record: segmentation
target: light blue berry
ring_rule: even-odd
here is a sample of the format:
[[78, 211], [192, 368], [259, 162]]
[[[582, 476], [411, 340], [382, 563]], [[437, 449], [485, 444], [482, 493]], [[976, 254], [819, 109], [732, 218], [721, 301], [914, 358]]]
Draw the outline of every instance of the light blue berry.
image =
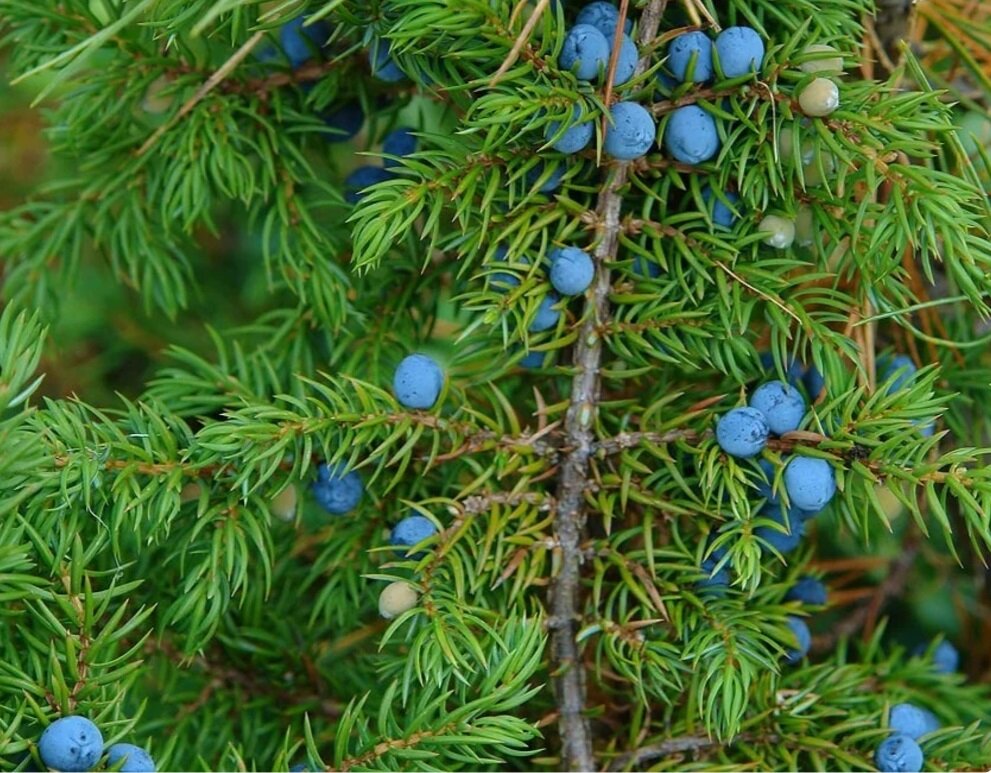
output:
[[365, 115], [360, 104], [356, 102], [346, 104], [336, 109], [323, 113], [323, 119], [329, 130], [323, 132], [324, 139], [328, 142], [334, 143], [347, 141], [357, 135], [365, 121]]
[[933, 654], [933, 661], [935, 669], [938, 673], [951, 673], [958, 670], [960, 657], [956, 648], [949, 641], [943, 640], [937, 646]]
[[617, 64], [613, 80], [613, 85], [616, 86], [624, 84], [632, 78], [634, 74], [638, 63], [639, 55], [636, 45], [628, 35], [622, 35], [620, 49], [617, 60]]
[[416, 151], [418, 143], [410, 128], [400, 127], [389, 133], [383, 140], [383, 153], [396, 158], [383, 158], [383, 165], [386, 169], [400, 165], [398, 159], [410, 155]]
[[885, 382], [892, 380], [887, 390], [888, 394], [899, 391], [910, 384], [917, 370], [916, 366], [910, 357], [906, 355], [897, 355], [893, 357], [881, 357], [880, 366], [881, 380]]
[[39, 755], [46, 766], [56, 770], [72, 773], [91, 770], [99, 761], [102, 755], [104, 743], [102, 735], [96, 725], [87, 718], [78, 716], [65, 716], [51, 723], [42, 734], [38, 744]]
[[811, 633], [806, 622], [801, 618], [793, 616], [789, 616], [786, 620], [786, 624], [791, 631], [797, 643], [797, 648], [788, 650], [785, 656], [786, 662], [790, 664], [798, 663], [808, 652], [811, 646]]
[[660, 276], [661, 272], [661, 267], [656, 263], [638, 254], [634, 259], [632, 266], [632, 271], [639, 276], [647, 278], [656, 278]]
[[558, 302], [559, 298], [556, 294], [549, 293], [542, 301], [533, 320], [528, 328], [530, 332], [540, 332], [545, 331], [556, 326], [561, 312], [553, 308], [554, 304]]
[[713, 75], [712, 52], [712, 42], [702, 31], [692, 31], [678, 36], [668, 45], [668, 58], [667, 65], [672, 74], [681, 82], [685, 82], [688, 78], [688, 69], [693, 53], [695, 58], [691, 80], [695, 83], [702, 83], [711, 79]]
[[444, 372], [433, 358], [423, 354], [412, 354], [403, 359], [395, 371], [393, 382], [393, 390], [399, 402], [407, 408], [418, 409], [429, 409], [436, 403], [444, 383]]
[[803, 377], [803, 382], [809, 396], [812, 400], [816, 399], [825, 387], [825, 381], [822, 374], [815, 365], [810, 365], [805, 373]]
[[758, 476], [756, 485], [759, 496], [767, 500], [767, 504], [777, 504], [780, 498], [774, 493], [773, 484], [776, 473], [775, 466], [768, 460], [761, 458], [757, 463], [760, 469], [762, 475]]
[[[555, 166], [551, 172], [542, 183], [538, 189], [542, 193], [551, 193], [559, 188], [564, 175], [566, 171], [566, 167], [564, 163], [560, 163]], [[525, 176], [526, 183], [531, 186], [538, 182], [544, 175], [546, 166], [544, 162], [540, 161], [529, 170]]]
[[307, 16], [300, 16], [282, 25], [279, 30], [279, 41], [282, 49], [289, 61], [292, 68], [297, 69], [320, 53], [322, 46], [327, 42], [330, 35], [330, 27], [324, 22], [320, 20], [304, 27]]
[[308, 773], [310, 768], [304, 763], [298, 763], [289, 768], [289, 773]]
[[334, 515], [342, 515], [354, 509], [360, 501], [363, 493], [363, 484], [360, 474], [356, 471], [345, 472], [344, 464], [327, 465], [322, 463], [317, 470], [317, 480], [312, 486], [314, 497], [318, 504], [325, 510]]
[[[805, 365], [793, 357], [788, 363], [786, 371], [787, 382], [793, 386], [797, 386], [801, 383], [806, 370]], [[767, 371], [776, 371], [775, 361], [773, 355], [769, 352], [760, 352], [759, 357], [762, 368]]]
[[829, 503], [836, 491], [835, 475], [832, 467], [827, 460], [817, 458], [797, 456], [788, 463], [784, 472], [784, 483], [791, 505], [806, 511], [820, 511]]
[[519, 366], [529, 369], [542, 367], [546, 353], [542, 351], [532, 351], [525, 355], [519, 362]]
[[606, 128], [603, 147], [606, 153], [618, 160], [633, 160], [646, 154], [656, 139], [656, 125], [649, 111], [636, 102], [621, 102], [613, 106], [611, 113], [611, 121]]
[[763, 384], [755, 390], [750, 400], [750, 406], [764, 414], [771, 432], [780, 435], [798, 429], [806, 409], [805, 401], [799, 390], [776, 379]]
[[[520, 279], [513, 273], [505, 271], [499, 271], [490, 275], [490, 284], [494, 290], [504, 293], [520, 285]], [[506, 261], [508, 254], [508, 250], [504, 245], [500, 245], [496, 248], [495, 257], [496, 261]], [[529, 264], [528, 258], [522, 257], [517, 260], [518, 263]]]
[[[396, 553], [401, 556], [410, 555], [405, 548], [414, 546], [431, 537], [437, 533], [437, 527], [431, 520], [419, 514], [415, 514], [404, 518], [395, 525], [390, 534], [389, 543], [397, 548]], [[419, 559], [426, 553], [420, 552], [411, 557]]]
[[706, 204], [711, 204], [711, 213], [714, 224], [726, 228], [732, 228], [737, 218], [733, 211], [725, 202], [724, 204], [723, 197], [730, 205], [736, 205], [739, 200], [739, 196], [735, 193], [731, 192], [724, 192], [722, 198], [715, 196], [711, 188], [707, 185], [702, 189], [702, 197]]
[[392, 83], [402, 81], [407, 77], [391, 57], [391, 45], [388, 40], [380, 39], [373, 42], [368, 53], [368, 60], [373, 76], [382, 81]]
[[764, 58], [765, 50], [764, 43], [756, 31], [749, 27], [728, 27], [718, 35], [715, 44], [719, 65], [723, 74], [727, 78], [733, 78], [760, 70]]
[[891, 706], [888, 725], [893, 732], [904, 734], [915, 740], [940, 728], [940, 722], [932, 712], [909, 703], [901, 703]]
[[761, 452], [766, 444], [770, 431], [765, 418], [761, 412], [749, 407], [740, 407], [732, 410], [720, 418], [716, 427], [716, 440], [723, 451], [732, 456], [742, 458], [755, 456]]
[[714, 157], [721, 146], [715, 120], [709, 113], [695, 105], [686, 105], [673, 111], [664, 129], [664, 144], [670, 154], [678, 161], [688, 164], [698, 164]]
[[610, 46], [604, 35], [596, 27], [586, 24], [576, 24], [566, 35], [558, 61], [561, 68], [573, 72], [579, 80], [589, 81], [598, 76], [599, 72], [608, 66]]
[[592, 282], [595, 270], [592, 258], [585, 252], [576, 247], [569, 246], [553, 250], [549, 256], [551, 262], [550, 275], [551, 284], [557, 292], [563, 295], [576, 295], [584, 292]]
[[[574, 123], [567, 128], [559, 138], [554, 141], [551, 147], [559, 152], [567, 154], [576, 154], [588, 146], [592, 139], [594, 132], [594, 124], [590, 119], [579, 123]], [[549, 123], [545, 130], [545, 140], [549, 141], [556, 136], [561, 126], [560, 122], [555, 121]], [[573, 120], [577, 121], [581, 115], [581, 108], [576, 104], [573, 109]]]
[[809, 576], [802, 576], [794, 583], [785, 596], [785, 600], [792, 601], [798, 601], [806, 605], [823, 606], [827, 603], [828, 593], [824, 584], [816, 578]]
[[367, 165], [356, 168], [344, 179], [345, 200], [352, 204], [357, 204], [366, 193], [366, 189], [375, 184], [391, 179], [392, 175], [389, 171], [380, 167]]
[[107, 751], [108, 757], [108, 766], [113, 766], [123, 759], [124, 763], [120, 768], [121, 773], [155, 773], [156, 769], [155, 762], [146, 750], [135, 745], [124, 743], [117, 743], [109, 747]]
[[[619, 12], [617, 7], [608, 2], [594, 2], [585, 6], [578, 14], [576, 18], [576, 24], [588, 24], [596, 27], [611, 42], [614, 37], [619, 17]], [[625, 19], [624, 31], [628, 33], [632, 30], [633, 23], [631, 19]]]
[[[932, 659], [934, 670], [938, 673], [946, 674], [955, 672], [959, 667], [960, 656], [958, 651], [953, 644], [943, 639], [936, 647], [933, 652]], [[927, 649], [927, 645], [920, 645], [914, 650], [914, 654], [918, 656], [924, 656]]]
[[884, 773], [917, 773], [922, 770], [924, 759], [923, 753], [917, 742], [904, 734], [894, 734], [881, 742], [875, 751], [874, 757], [875, 767]]
[[781, 503], [772, 505], [768, 504], [761, 508], [760, 516], [774, 521], [779, 527], [765, 526], [758, 527], [754, 533], [760, 540], [779, 554], [786, 554], [797, 548], [805, 534], [805, 521], [790, 511], [786, 511]]

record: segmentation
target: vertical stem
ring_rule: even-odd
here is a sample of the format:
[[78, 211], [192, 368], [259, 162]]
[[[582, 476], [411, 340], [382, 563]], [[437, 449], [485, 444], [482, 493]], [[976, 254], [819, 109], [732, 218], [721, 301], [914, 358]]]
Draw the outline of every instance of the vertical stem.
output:
[[[576, 370], [564, 427], [568, 451], [561, 462], [554, 527], [560, 554], [560, 564], [550, 592], [551, 652], [556, 700], [558, 705], [563, 769], [573, 771], [592, 771], [596, 769], [590, 728], [584, 712], [586, 694], [584, 669], [576, 638], [582, 617], [581, 578], [581, 545], [586, 517], [584, 498], [589, 476], [589, 462], [595, 438], [594, 433], [600, 394], [599, 372], [602, 356], [601, 327], [609, 318], [608, 297], [611, 285], [609, 263], [616, 258], [623, 196], [620, 192], [626, 183], [629, 164], [620, 162], [607, 168], [596, 208], [602, 236], [594, 252], [596, 276], [588, 297], [583, 321], [574, 353]], [[654, 40], [667, 0], [653, 0], [641, 16], [638, 44], [642, 46]], [[641, 74], [649, 64], [646, 56], [638, 63], [637, 74]]]

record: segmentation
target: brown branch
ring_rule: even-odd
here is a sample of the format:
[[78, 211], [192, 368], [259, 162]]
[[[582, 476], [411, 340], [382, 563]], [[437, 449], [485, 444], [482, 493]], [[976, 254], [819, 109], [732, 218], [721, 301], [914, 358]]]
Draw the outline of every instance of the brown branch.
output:
[[888, 600], [900, 594], [904, 588], [918, 552], [917, 539], [913, 539], [892, 563], [888, 575], [876, 589], [869, 601], [855, 609], [851, 614], [831, 627], [829, 631], [813, 638], [812, 651], [817, 653], [831, 651], [840, 639], [854, 634], [865, 627], [872, 627], [884, 603]]
[[[596, 210], [602, 225], [601, 238], [595, 250], [596, 278], [587, 298], [585, 313], [574, 355], [576, 369], [564, 425], [566, 452], [561, 461], [554, 526], [560, 553], [558, 571], [550, 590], [551, 653], [556, 700], [559, 712], [562, 767], [572, 771], [593, 771], [595, 767], [592, 737], [584, 712], [586, 695], [585, 676], [576, 637], [581, 618], [581, 545], [585, 519], [585, 492], [588, 486], [590, 458], [594, 450], [594, 427], [600, 394], [599, 371], [602, 355], [602, 341], [598, 331], [609, 317], [610, 263], [615, 259], [621, 227], [622, 189], [626, 183], [629, 163], [619, 163], [607, 169]], [[638, 44], [648, 45], [655, 37], [667, 0], [652, 0], [642, 15]], [[624, 0], [618, 19], [618, 30], [623, 29], [628, 1]], [[638, 63], [637, 74], [641, 74], [649, 64], [644, 57]]]
[[253, 35], [219, 68], [210, 77], [181, 107], [174, 117], [158, 128], [142, 145], [135, 154], [140, 157], [153, 147], [164, 134], [193, 110], [195, 106], [235, 70], [238, 66], [262, 40], [265, 36], [265, 31], [259, 31]]
[[656, 744], [648, 745], [616, 757], [610, 764], [607, 770], [612, 771], [622, 771], [639, 766], [649, 761], [674, 754], [697, 751], [719, 745], [716, 740], [701, 736], [684, 736], [670, 739]]
[[550, 4], [550, 0], [539, 0], [516, 40], [510, 52], [490, 81], [489, 87], [494, 87], [503, 76], [516, 61], [529, 38], [538, 21]]

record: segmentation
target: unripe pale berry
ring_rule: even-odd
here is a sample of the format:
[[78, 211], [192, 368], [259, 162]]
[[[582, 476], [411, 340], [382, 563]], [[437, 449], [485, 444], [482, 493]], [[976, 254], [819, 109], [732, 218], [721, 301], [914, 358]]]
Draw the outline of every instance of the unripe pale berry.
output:
[[827, 78], [816, 78], [807, 85], [800, 93], [798, 99], [801, 110], [808, 116], [819, 117], [829, 115], [839, 107], [840, 101], [839, 88], [833, 81]]
[[795, 239], [798, 245], [804, 247], [808, 247], [814, 243], [814, 217], [812, 209], [807, 206], [801, 206], [798, 211], [794, 222], [795, 228]]
[[149, 84], [141, 104], [142, 109], [149, 114], [157, 115], [165, 112], [171, 108], [175, 101], [175, 93], [164, 93], [172, 83], [172, 79], [165, 75], [161, 75]]
[[180, 503], [185, 503], [198, 500], [202, 493], [202, 488], [198, 482], [189, 482], [184, 485], [181, 490], [179, 495]]
[[843, 69], [843, 59], [838, 55], [829, 57], [829, 54], [837, 54], [836, 49], [829, 45], [821, 44], [812, 44], [803, 49], [802, 54], [817, 55], [805, 61], [800, 66], [801, 71], [808, 73], [828, 72], [841, 73]]
[[795, 224], [792, 220], [776, 215], [766, 215], [758, 226], [758, 230], [767, 234], [763, 241], [768, 245], [777, 249], [785, 249], [792, 245], [795, 238]]
[[274, 517], [286, 522], [292, 521], [295, 515], [298, 499], [298, 493], [295, 485], [291, 483], [271, 500], [270, 506], [270, 510]]
[[386, 619], [392, 619], [413, 608], [418, 603], [418, 592], [408, 583], [401, 581], [397, 581], [388, 585], [381, 591], [378, 602], [380, 615]]

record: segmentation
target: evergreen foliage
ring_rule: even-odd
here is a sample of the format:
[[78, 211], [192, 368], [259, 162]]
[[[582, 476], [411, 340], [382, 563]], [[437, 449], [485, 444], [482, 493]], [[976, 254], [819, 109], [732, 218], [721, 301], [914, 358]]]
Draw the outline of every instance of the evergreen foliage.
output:
[[[991, 546], [990, 151], [957, 124], [991, 105], [991, 11], [967, 19], [964, 0], [919, 4], [920, 45], [910, 46], [889, 3], [866, 0], [622, 0], [642, 59], [627, 82], [580, 81], [556, 60], [581, 3], [564, 0], [0, 0], [6, 75], [42, 110], [52, 160], [29, 196], [0, 215], [3, 305], [0, 344], [0, 770], [37, 770], [39, 736], [60, 715], [88, 716], [110, 743], [147, 747], [161, 770], [341, 770], [650, 769], [870, 770], [892, 706], [908, 702], [934, 713], [943, 727], [920, 739], [928, 770], [983, 768], [991, 757], [991, 694], [986, 640]], [[716, 119], [721, 147], [711, 160], [690, 166], [657, 149], [627, 164], [602, 154], [606, 108], [620, 100], [645, 105], [663, 133], [675, 109], [695, 105]], [[680, 85], [664, 74], [666, 45], [681, 32], [753, 26], [767, 47], [760, 73]], [[715, 442], [716, 421], [772, 378], [793, 383], [810, 405], [800, 429], [769, 439], [760, 458], [731, 457]], [[796, 455], [828, 461], [838, 492], [786, 555], [761, 536], [787, 522], [765, 508], [767, 489], [788, 504], [784, 467]], [[89, 339], [139, 352], [149, 372], [140, 388], [106, 368], [85, 389], [66, 388], [73, 347]], [[445, 372], [438, 401], [426, 410], [405, 409], [392, 390], [395, 367], [413, 352], [431, 356]], [[584, 296], [551, 296], [547, 256], [565, 246], [593, 255], [597, 274]], [[365, 494], [353, 512], [330, 516], [311, 494], [320, 464], [360, 473]], [[819, 76], [839, 85], [840, 107], [822, 118], [803, 117], [797, 96]], [[396, 552], [388, 529], [413, 514], [440, 526], [415, 550]], [[399, 580], [417, 590], [418, 604], [391, 620], [379, 617], [379, 592]], [[549, 148], [569, 126], [594, 122], [594, 144], [572, 156]], [[943, 635], [960, 643], [965, 673], [935, 671], [930, 657]], [[806, 575], [829, 587], [828, 608], [811, 610], [787, 593]], [[795, 243], [774, 250], [759, 227], [767, 214], [795, 223]], [[823, 43], [841, 54], [846, 75], [802, 67]], [[809, 655], [790, 666], [795, 615], [815, 633]], [[388, 166], [358, 198], [344, 181], [357, 166]], [[382, 140], [409, 126], [415, 150], [383, 159]], [[884, 356], [909, 355], [918, 372], [886, 372]], [[289, 52], [279, 29], [305, 16]]]

